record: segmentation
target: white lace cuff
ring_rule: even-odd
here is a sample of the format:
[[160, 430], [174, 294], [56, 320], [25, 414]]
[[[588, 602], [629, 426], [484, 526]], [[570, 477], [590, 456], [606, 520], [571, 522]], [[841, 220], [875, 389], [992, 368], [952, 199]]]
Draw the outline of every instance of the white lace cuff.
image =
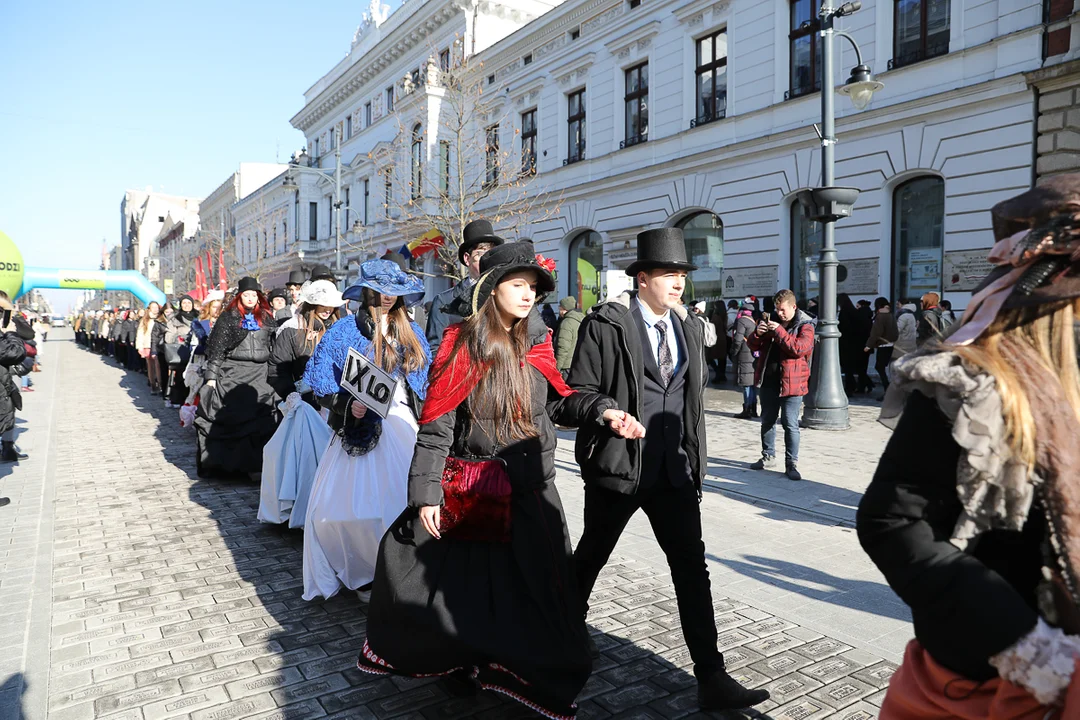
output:
[[1051, 627], [1040, 618], [1035, 628], [1012, 646], [989, 659], [990, 664], [997, 669], [1001, 677], [1028, 690], [1041, 705], [1058, 705], [1071, 681], [1076, 661], [1080, 656], [1080, 637], [1067, 635], [1060, 629]]

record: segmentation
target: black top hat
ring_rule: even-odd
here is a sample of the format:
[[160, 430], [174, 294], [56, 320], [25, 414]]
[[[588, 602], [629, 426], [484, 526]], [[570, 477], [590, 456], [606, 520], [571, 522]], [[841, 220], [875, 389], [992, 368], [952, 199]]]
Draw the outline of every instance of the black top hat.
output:
[[659, 268], [666, 268], [689, 271], [699, 269], [687, 261], [683, 230], [676, 228], [660, 228], [645, 231], [637, 234], [637, 260], [626, 268], [626, 275], [634, 276], [639, 272]]
[[241, 278], [238, 284], [238, 293], [242, 293], [250, 290], [258, 292], [261, 292], [261, 287], [257, 280], [254, 277], [246, 276]]
[[288, 301], [289, 298], [285, 289], [283, 288], [275, 288], [268, 293], [267, 298], [269, 302], [278, 297], [279, 297]]
[[462, 242], [459, 248], [459, 261], [465, 265], [464, 255], [481, 243], [489, 243], [495, 246], [504, 245], [504, 240], [494, 234], [492, 225], [488, 220], [478, 219], [467, 224], [462, 231]]
[[293, 285], [303, 285], [307, 281], [306, 273], [301, 269], [295, 269], [290, 272], [286, 285], [286, 286]]
[[328, 266], [319, 264], [314, 266], [311, 271], [310, 279], [311, 281], [322, 280], [329, 280], [336, 283], [337, 279], [332, 270]]
[[527, 241], [499, 245], [485, 253], [480, 260], [480, 276], [472, 291], [471, 313], [476, 313], [491, 294], [493, 290], [502, 278], [509, 273], [527, 270], [537, 272], [537, 305], [541, 302], [543, 296], [555, 289], [555, 280], [551, 273], [539, 264], [533, 244]]

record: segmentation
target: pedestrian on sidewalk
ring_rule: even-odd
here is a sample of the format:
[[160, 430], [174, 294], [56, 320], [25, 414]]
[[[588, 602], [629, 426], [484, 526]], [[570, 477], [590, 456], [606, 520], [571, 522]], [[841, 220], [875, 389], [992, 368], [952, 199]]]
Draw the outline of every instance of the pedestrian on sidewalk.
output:
[[917, 307], [913, 301], [898, 301], [896, 315], [898, 336], [894, 346], [893, 359], [894, 361], [907, 354], [915, 352], [917, 348]]
[[727, 314], [723, 301], [712, 303], [709, 319], [715, 330], [717, 340], [715, 344], [706, 350], [707, 363], [711, 366], [714, 372], [713, 383], [719, 385], [724, 384], [728, 381], [726, 368], [728, 359], [729, 336]]
[[[417, 423], [425, 396], [431, 356], [421, 328], [408, 319], [407, 308], [423, 301], [424, 282], [386, 258], [362, 262], [357, 283], [342, 293], [343, 301], [360, 301], [358, 314], [335, 323], [315, 349], [304, 376], [321, 406], [330, 412], [329, 424], [336, 434], [318, 465], [304, 522], [304, 600], [333, 597], [343, 587], [369, 598], [381, 537], [407, 506], [408, 471], [416, 441]], [[351, 347], [397, 380], [385, 419], [340, 388], [340, 382]]]
[[192, 346], [192, 324], [198, 320], [199, 312], [196, 308], [195, 299], [185, 293], [180, 299], [177, 312], [168, 320], [164, 340], [165, 349], [162, 356], [166, 358], [168, 394], [165, 403], [165, 408], [178, 408], [182, 406], [188, 394], [188, 389], [183, 378], [184, 369], [191, 356]]
[[935, 292], [928, 292], [921, 297], [921, 310], [918, 315], [916, 336], [917, 346], [921, 347], [930, 340], [939, 340], [943, 338], [944, 328], [942, 318], [942, 310], [939, 305], [940, 295]]
[[700, 504], [702, 480], [707, 469], [704, 405], [704, 389], [708, 379], [702, 324], [690, 317], [680, 302], [689, 272], [698, 269], [687, 260], [683, 232], [675, 227], [644, 231], [637, 236], [637, 258], [625, 271], [638, 282], [638, 292], [624, 294], [595, 308], [582, 325], [576, 360], [567, 379], [571, 387], [581, 391], [602, 393], [640, 418], [647, 431], [643, 440], [617, 437], [593, 422], [579, 428], [575, 449], [585, 484], [584, 531], [574, 556], [583, 613], [596, 580], [631, 517], [640, 509], [647, 514], [657, 541], [667, 557], [678, 602], [681, 625], [691, 655], [698, 684], [697, 701], [702, 710], [742, 709], [767, 701], [769, 692], [744, 688], [726, 672], [723, 655], [718, 650], [710, 582], [702, 536]]
[[875, 314], [873, 325], [864, 352], [868, 355], [876, 350], [875, 369], [883, 386], [883, 390], [887, 392], [889, 383], [887, 370], [893, 354], [894, 345], [899, 335], [895, 317], [891, 310], [891, 303], [885, 297], [878, 297], [874, 302]]
[[[14, 374], [14, 368], [18, 367], [26, 360], [25, 329], [21, 332], [13, 321], [13, 306], [8, 295], [0, 290], [0, 463], [11, 463], [26, 459], [29, 456], [18, 451], [15, 444], [16, 434], [16, 411], [22, 409], [22, 397]], [[8, 498], [0, 496], [0, 508], [10, 503]]]
[[467, 276], [451, 288], [440, 293], [433, 298], [425, 333], [432, 352], [436, 354], [444, 332], [449, 325], [462, 321], [462, 316], [458, 313], [466, 310], [472, 291], [479, 276], [480, 261], [484, 253], [503, 243], [503, 239], [496, 235], [490, 222], [481, 218], [468, 223], [462, 230], [462, 241], [458, 249], [458, 256], [461, 263], [468, 271]]
[[1080, 372], [1076, 326], [1080, 313], [1080, 175], [1055, 176], [1029, 191], [995, 205], [991, 211], [996, 243], [988, 255], [994, 269], [975, 291], [958, 327], [943, 343], [931, 343], [893, 363], [893, 379], [880, 419], [895, 430], [858, 508], [857, 529], [861, 545], [912, 613], [915, 631], [881, 705], [881, 717], [896, 720], [932, 718], [1080, 718], [1080, 548], [1076, 536], [1080, 514], [1080, 445], [1075, 441], [1080, 414]]
[[158, 359], [157, 344], [163, 340], [165, 328], [165, 319], [160, 305], [153, 300], [141, 316], [136, 333], [136, 346], [140, 357], [144, 360], [149, 383], [154, 394], [160, 393], [162, 389], [162, 381]]
[[559, 312], [560, 316], [555, 333], [556, 362], [558, 368], [564, 375], [571, 368], [577, 343], [580, 326], [585, 317], [583, 313], [577, 309], [577, 298], [573, 296], [566, 296], [561, 299], [559, 303], [560, 308]]
[[194, 424], [197, 430], [197, 468], [200, 478], [216, 472], [247, 474], [256, 480], [261, 470], [263, 446], [275, 432], [278, 420], [275, 392], [266, 379], [276, 321], [255, 277], [243, 277], [238, 284], [238, 293], [217, 321], [207, 341], [205, 379]]
[[[282, 400], [298, 390], [298, 385], [302, 379], [308, 362], [325, 333], [343, 316], [342, 307], [347, 301], [333, 283], [327, 280], [319, 280], [306, 283], [301, 291], [300, 304], [295, 315], [282, 323], [275, 332], [274, 344], [270, 362], [270, 382]], [[303, 392], [304, 399], [314, 407], [318, 406], [309, 388]]]
[[757, 405], [758, 395], [754, 372], [755, 354], [747, 342], [747, 338], [753, 334], [756, 328], [754, 317], [754, 307], [745, 301], [737, 313], [729, 353], [736, 376], [736, 382], [742, 391], [743, 403], [742, 411], [734, 417], [740, 419], [749, 419], [758, 417], [758, 409]]
[[188, 393], [179, 411], [182, 427], [188, 427], [193, 424], [196, 412], [196, 406], [205, 382], [205, 371], [207, 359], [206, 350], [209, 337], [223, 308], [224, 291], [216, 289], [209, 292], [204, 299], [200, 309], [198, 319], [192, 323], [190, 336], [191, 354], [182, 373], [183, 382], [188, 387]]
[[583, 612], [573, 576], [568, 530], [555, 482], [556, 424], [572, 427], [590, 425], [632, 437], [643, 429], [603, 395], [571, 391], [556, 368], [550, 332], [535, 309], [536, 300], [555, 289], [554, 278], [530, 242], [503, 244], [501, 240], [482, 257], [466, 310], [469, 319], [447, 328], [436, 360], [409, 475], [408, 508], [383, 538], [368, 616], [368, 637], [358, 662], [360, 669], [374, 674], [451, 675], [457, 693], [475, 692], [475, 686], [503, 693], [550, 718], [574, 717], [575, 700], [592, 671]]
[[799, 481], [802, 477], [797, 468], [800, 438], [799, 422], [804, 397], [808, 392], [810, 369], [809, 359], [814, 349], [814, 328], [811, 318], [797, 307], [794, 292], [784, 289], [775, 294], [773, 301], [776, 320], [762, 320], [748, 340], [748, 345], [759, 354], [755, 367], [755, 378], [761, 402], [761, 423], [762, 457], [750, 467], [755, 470], [772, 469], [776, 465], [775, 426], [779, 416], [784, 429], [785, 449], [785, 474], [790, 480]]

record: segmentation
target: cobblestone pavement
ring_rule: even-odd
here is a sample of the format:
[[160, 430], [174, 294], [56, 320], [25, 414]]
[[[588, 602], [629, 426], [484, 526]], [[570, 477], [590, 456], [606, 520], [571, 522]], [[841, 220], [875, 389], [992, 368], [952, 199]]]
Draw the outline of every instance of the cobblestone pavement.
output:
[[[147, 389], [144, 377], [126, 373], [65, 341], [61, 332], [49, 342], [37, 392], [28, 396], [21, 446], [33, 456], [0, 482], [14, 503], [0, 511], [0, 718], [84, 719], [379, 718], [427, 719], [533, 717], [529, 711], [493, 696], [452, 699], [439, 682], [373, 678], [354, 669], [365, 631], [364, 607], [350, 593], [312, 604], [301, 600], [301, 534], [257, 523], [258, 488], [249, 483], [196, 480], [191, 436]], [[725, 419], [725, 395], [712, 396], [710, 452], [713, 478], [702, 505], [720, 639], [729, 667], [742, 683], [768, 687], [774, 697], [757, 717], [873, 719], [910, 629], [907, 614], [860, 552], [844, 508], [854, 504], [873, 467], [873, 456], [885, 437], [869, 426], [870, 408], [855, 412], [859, 428], [847, 434], [810, 434], [803, 440], [809, 481], [795, 488], [742, 467], [756, 456], [756, 425]], [[596, 586], [589, 621], [603, 654], [579, 701], [581, 718], [696, 718], [695, 689], [666, 565], [644, 519], [636, 516]], [[582, 494], [568, 441], [559, 449], [560, 483], [572, 534], [580, 533]], [[838, 462], [828, 444], [850, 457]]]

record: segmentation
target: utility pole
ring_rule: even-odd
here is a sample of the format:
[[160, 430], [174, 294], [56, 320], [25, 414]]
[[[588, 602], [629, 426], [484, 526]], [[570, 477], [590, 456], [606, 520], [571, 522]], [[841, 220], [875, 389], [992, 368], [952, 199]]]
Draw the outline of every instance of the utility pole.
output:
[[335, 146], [335, 201], [334, 205], [335, 211], [335, 223], [336, 227], [335, 240], [336, 244], [335, 255], [335, 274], [340, 275], [342, 270], [341, 265], [341, 242], [342, 238], [341, 223], [341, 209], [342, 205], [341, 196], [341, 138], [338, 134], [336, 128], [331, 130], [336, 139]]

